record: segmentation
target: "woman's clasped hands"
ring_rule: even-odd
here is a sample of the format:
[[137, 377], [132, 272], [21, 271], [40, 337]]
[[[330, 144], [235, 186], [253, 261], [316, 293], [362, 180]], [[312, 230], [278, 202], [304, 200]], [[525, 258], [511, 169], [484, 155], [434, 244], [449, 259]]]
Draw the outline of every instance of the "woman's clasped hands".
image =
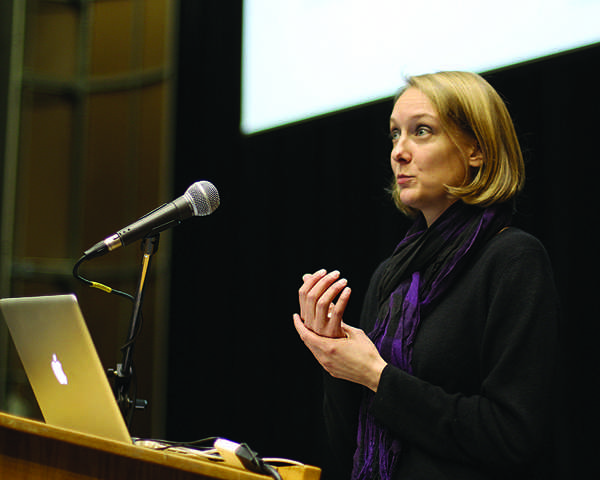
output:
[[376, 391], [381, 374], [386, 364], [367, 335], [361, 330], [344, 323], [343, 316], [351, 295], [351, 290], [346, 279], [340, 277], [340, 271], [327, 272], [323, 269], [311, 274], [306, 274], [302, 277], [303, 283], [299, 291], [300, 314], [294, 314], [294, 324], [299, 336], [325, 370], [335, 377], [358, 383]]

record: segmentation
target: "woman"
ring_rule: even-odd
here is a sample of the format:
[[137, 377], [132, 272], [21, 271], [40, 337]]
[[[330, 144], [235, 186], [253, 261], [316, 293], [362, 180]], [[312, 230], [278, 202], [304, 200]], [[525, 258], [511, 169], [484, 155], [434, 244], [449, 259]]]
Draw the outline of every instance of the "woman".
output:
[[391, 164], [394, 176], [393, 197], [399, 209], [416, 220], [391, 257], [381, 264], [373, 276], [363, 304], [359, 330], [344, 323], [343, 314], [352, 292], [338, 271], [306, 274], [299, 292], [300, 314], [294, 314], [294, 324], [303, 341], [326, 371], [324, 410], [333, 455], [342, 479], [451, 479], [533, 478], [546, 453], [557, 342], [557, 297], [547, 254], [537, 239], [510, 225], [513, 202], [524, 181], [523, 159], [512, 122], [502, 99], [481, 76], [463, 72], [444, 72], [411, 78], [398, 96], [390, 118]]

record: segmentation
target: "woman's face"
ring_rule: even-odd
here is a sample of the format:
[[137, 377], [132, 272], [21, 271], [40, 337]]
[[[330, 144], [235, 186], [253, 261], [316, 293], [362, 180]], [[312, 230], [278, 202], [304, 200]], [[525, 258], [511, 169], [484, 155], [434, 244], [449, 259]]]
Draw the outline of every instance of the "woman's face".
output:
[[[457, 199], [447, 193], [445, 185], [460, 186], [468, 179], [468, 166], [477, 167], [481, 165], [481, 158], [475, 141], [462, 144], [463, 153], [443, 129], [439, 116], [427, 98], [420, 90], [411, 87], [406, 90], [395, 103], [390, 119], [390, 133], [393, 145], [391, 156], [391, 164], [400, 198], [405, 205], [420, 210], [423, 214], [429, 226]], [[465, 163], [465, 155], [469, 161]]]

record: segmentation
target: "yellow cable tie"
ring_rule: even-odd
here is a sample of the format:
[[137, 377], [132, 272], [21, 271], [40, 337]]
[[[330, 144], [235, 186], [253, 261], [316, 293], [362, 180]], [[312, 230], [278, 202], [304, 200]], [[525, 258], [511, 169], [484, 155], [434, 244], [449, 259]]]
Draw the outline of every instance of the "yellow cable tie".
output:
[[93, 288], [96, 288], [103, 291], [107, 293], [111, 293], [112, 292], [112, 288], [109, 287], [100, 283], [92, 281], [90, 286]]

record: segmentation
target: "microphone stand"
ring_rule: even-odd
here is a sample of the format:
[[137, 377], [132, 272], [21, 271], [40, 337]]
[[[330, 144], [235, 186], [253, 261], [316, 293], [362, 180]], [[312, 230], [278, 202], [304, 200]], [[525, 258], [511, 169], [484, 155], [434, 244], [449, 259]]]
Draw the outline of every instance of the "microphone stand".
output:
[[136, 399], [135, 392], [130, 396], [131, 381], [134, 374], [133, 367], [133, 351], [136, 338], [141, 328], [142, 317], [141, 316], [141, 311], [147, 275], [150, 267], [151, 259], [158, 249], [159, 237], [158, 233], [154, 235], [146, 237], [142, 242], [141, 247], [143, 254], [137, 288], [130, 323], [128, 338], [126, 344], [122, 348], [123, 358], [122, 363], [117, 365], [117, 369], [113, 372], [115, 376], [115, 381], [114, 390], [116, 399], [125, 420], [129, 428], [135, 408], [136, 409], [144, 409], [147, 405], [147, 400]]

